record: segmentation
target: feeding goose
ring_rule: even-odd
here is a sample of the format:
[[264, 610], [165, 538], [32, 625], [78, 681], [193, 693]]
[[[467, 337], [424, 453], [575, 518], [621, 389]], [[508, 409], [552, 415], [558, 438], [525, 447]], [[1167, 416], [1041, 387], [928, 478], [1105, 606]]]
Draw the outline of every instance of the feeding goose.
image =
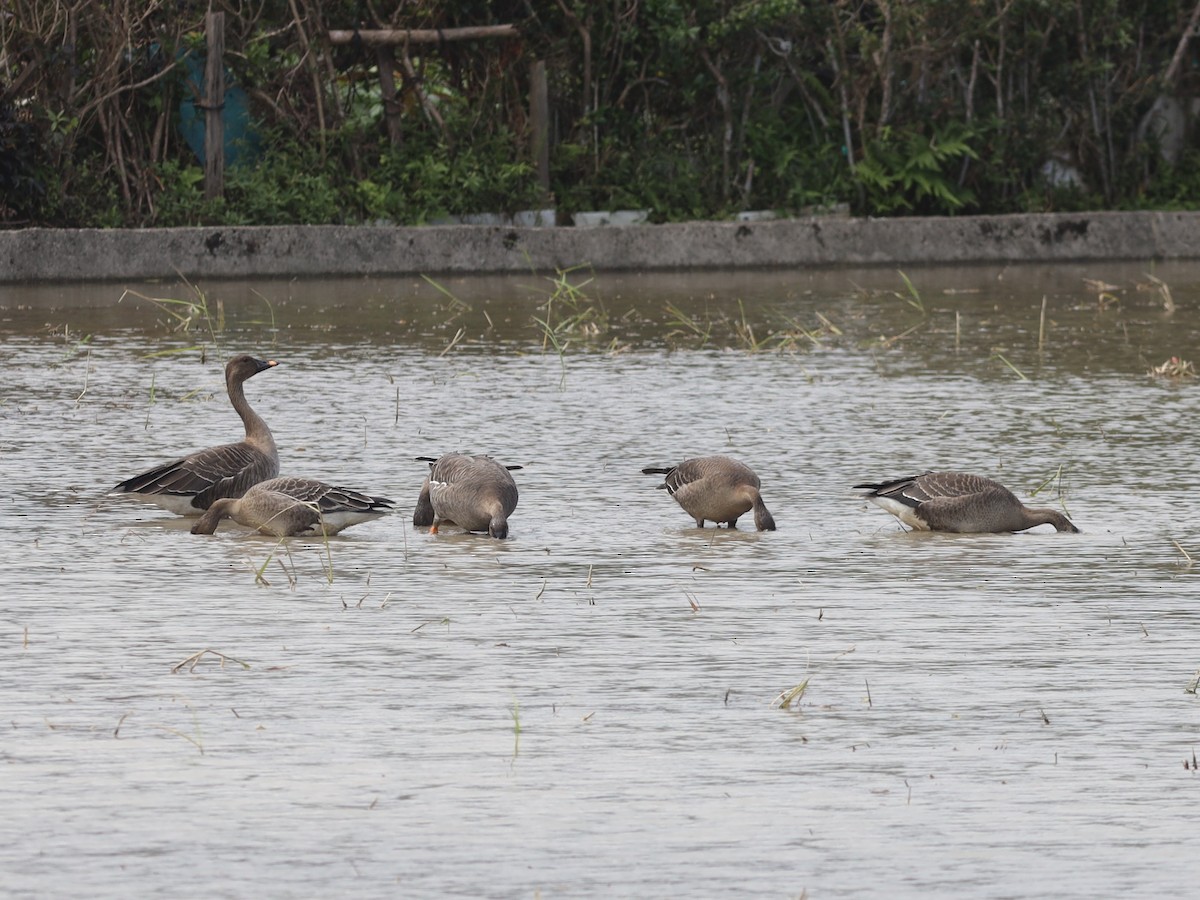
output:
[[928, 472], [921, 475], [897, 479], [876, 484], [863, 483], [853, 487], [868, 491], [862, 496], [895, 516], [913, 529], [961, 533], [1015, 532], [1049, 523], [1061, 532], [1080, 532], [1063, 514], [1053, 509], [1027, 507], [1010, 491], [996, 481], [972, 474], [949, 472]]
[[347, 527], [374, 519], [391, 512], [394, 504], [391, 500], [328, 484], [319, 480], [295, 477], [279, 477], [254, 484], [239, 498], [222, 498], [214, 501], [191, 530], [193, 534], [213, 534], [222, 520], [228, 517], [246, 527], [277, 537], [304, 535], [334, 535]]
[[240, 442], [210, 447], [159, 466], [116, 485], [111, 493], [127, 494], [158, 505], [172, 512], [187, 516], [199, 515], [216, 499], [240, 496], [255, 483], [274, 477], [279, 473], [278, 453], [272, 434], [265, 421], [251, 408], [244, 394], [243, 383], [258, 373], [278, 365], [275, 360], [261, 360], [249, 355], [237, 355], [228, 361], [225, 372], [228, 395], [232, 406], [244, 423], [246, 437]]
[[508, 518], [518, 504], [518, 489], [510, 472], [523, 468], [519, 466], [505, 466], [487, 456], [450, 453], [437, 458], [417, 457], [418, 461], [430, 462], [430, 470], [421, 490], [413, 516], [414, 526], [430, 526], [430, 533], [435, 535], [442, 524], [452, 524], [469, 531], [486, 532], [492, 537], [502, 539], [508, 535]]
[[760, 493], [760, 479], [750, 467], [728, 456], [715, 455], [689, 459], [669, 468], [648, 467], [641, 470], [643, 474], [662, 474], [666, 476], [663, 484], [657, 486], [666, 490], [695, 521], [697, 526], [703, 528], [705, 521], [712, 521], [716, 524], [724, 523], [730, 528], [735, 528], [739, 517], [750, 510], [754, 511], [755, 527], [760, 531], [776, 531], [776, 523], [764, 503]]

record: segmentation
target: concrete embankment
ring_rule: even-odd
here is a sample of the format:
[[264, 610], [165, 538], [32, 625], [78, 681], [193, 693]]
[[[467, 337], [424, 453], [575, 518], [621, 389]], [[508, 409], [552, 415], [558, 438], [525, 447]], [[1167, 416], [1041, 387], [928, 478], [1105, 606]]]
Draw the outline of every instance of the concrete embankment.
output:
[[388, 227], [380, 226], [302, 226], [92, 230], [31, 229], [0, 232], [0, 283], [159, 278], [228, 278], [528, 272], [588, 264], [598, 270], [653, 270], [1073, 261], [1200, 258], [1200, 212], [1102, 212], [1098, 213], [875, 219], [824, 217], [751, 222], [707, 222], [591, 228], [534, 228], [479, 226]]

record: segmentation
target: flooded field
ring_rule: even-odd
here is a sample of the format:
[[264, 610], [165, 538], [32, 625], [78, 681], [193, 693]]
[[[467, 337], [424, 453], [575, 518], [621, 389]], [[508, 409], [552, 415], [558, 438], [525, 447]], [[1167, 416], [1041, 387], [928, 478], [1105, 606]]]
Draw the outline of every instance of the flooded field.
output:
[[[1200, 666], [1195, 381], [1150, 375], [1172, 357], [1200, 357], [1200, 266], [1080, 266], [889, 270], [590, 277], [585, 271], [518, 278], [5, 287], [0, 294], [0, 529], [0, 726], [0, 878], [5, 896], [625, 896], [1186, 896], [1197, 882], [1194, 838], [1200, 710], [1189, 684]], [[241, 437], [223, 388], [223, 361], [241, 351], [279, 360], [245, 389], [276, 435], [283, 470], [393, 497], [400, 512], [329, 539], [274, 540], [227, 523], [211, 538], [157, 508], [104, 496], [116, 482], [187, 451]], [[1065, 511], [1084, 533], [953, 536], [910, 533], [849, 486], [933, 469], [960, 469], [1000, 479], [1028, 502]], [[509, 540], [412, 528], [410, 517], [430, 457], [457, 449], [523, 466]], [[699, 529], [641, 468], [708, 453], [730, 453], [756, 469], [779, 531]]]

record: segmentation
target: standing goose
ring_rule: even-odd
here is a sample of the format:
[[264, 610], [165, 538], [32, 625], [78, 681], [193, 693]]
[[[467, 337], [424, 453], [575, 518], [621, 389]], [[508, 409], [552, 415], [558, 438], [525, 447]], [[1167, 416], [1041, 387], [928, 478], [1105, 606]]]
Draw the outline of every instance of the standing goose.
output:
[[1015, 532], [1050, 523], [1060, 532], [1078, 533], [1079, 529], [1062, 514], [1050, 508], [1028, 508], [1011, 492], [998, 482], [977, 475], [949, 472], [928, 472], [921, 475], [897, 479], [877, 484], [860, 484], [853, 487], [867, 491], [863, 496], [914, 529], [959, 533]]
[[418, 461], [430, 462], [430, 470], [421, 490], [413, 516], [414, 526], [430, 526], [430, 534], [436, 534], [441, 524], [453, 524], [468, 531], [487, 532], [492, 538], [505, 539], [508, 533], [508, 518], [518, 504], [518, 490], [510, 471], [519, 470], [522, 466], [505, 466], [484, 455], [472, 456], [451, 452], [438, 458], [418, 457]]
[[277, 365], [275, 360], [263, 360], [247, 355], [237, 355], [226, 364], [226, 385], [231, 404], [245, 425], [244, 441], [207, 448], [155, 468], [122, 482], [112, 489], [112, 493], [129, 494], [158, 505], [172, 512], [187, 516], [199, 515], [217, 499], [240, 496], [255, 483], [277, 476], [279, 469], [278, 454], [271, 432], [266, 423], [250, 406], [244, 395], [243, 383], [256, 374]]
[[760, 479], [751, 468], [741, 462], [727, 456], [715, 455], [689, 459], [669, 468], [648, 467], [641, 470], [643, 474], [664, 474], [667, 478], [658, 488], [665, 489], [696, 522], [697, 527], [703, 528], [705, 520], [735, 528], [738, 517], [753, 508], [755, 525], [758, 531], [775, 531], [777, 525], [760, 496]]
[[223, 519], [230, 518], [242, 525], [268, 535], [279, 537], [302, 535], [333, 535], [347, 527], [377, 518], [392, 511], [393, 501], [386, 498], [364, 494], [354, 490], [338, 487], [313, 479], [293, 477], [280, 477], [254, 484], [239, 498], [222, 498], [214, 501], [190, 531], [194, 534], [213, 534]]

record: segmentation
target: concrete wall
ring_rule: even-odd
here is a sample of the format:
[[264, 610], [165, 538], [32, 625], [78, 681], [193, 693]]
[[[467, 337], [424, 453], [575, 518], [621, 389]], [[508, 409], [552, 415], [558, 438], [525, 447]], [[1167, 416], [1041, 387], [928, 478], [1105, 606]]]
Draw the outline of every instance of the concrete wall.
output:
[[230, 227], [129, 230], [0, 230], [0, 282], [118, 280], [184, 276], [191, 278], [278, 276], [528, 272], [532, 268], [543, 271], [587, 263], [599, 270], [941, 264], [999, 261], [1057, 261], [1183, 259], [1200, 257], [1200, 212], [1105, 212], [985, 217], [868, 219], [826, 217], [756, 222], [701, 222], [623, 227], [549, 229], [481, 226], [391, 227], [341, 226]]

